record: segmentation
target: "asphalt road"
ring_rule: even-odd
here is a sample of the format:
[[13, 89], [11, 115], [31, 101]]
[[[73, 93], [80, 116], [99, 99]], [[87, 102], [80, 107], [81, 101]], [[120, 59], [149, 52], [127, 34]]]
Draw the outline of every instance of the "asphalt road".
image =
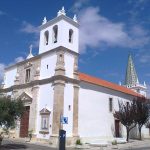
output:
[[[22, 142], [18, 142], [14, 140], [9, 139], [7, 140], [5, 139], [2, 144], [2, 148], [1, 146], [0, 150], [59, 150], [56, 148], [52, 148], [48, 146], [42, 146], [35, 144], [28, 143]], [[150, 150], [150, 140], [147, 140], [143, 141], [136, 141], [125, 144], [119, 144], [118, 147], [119, 150]], [[96, 148], [92, 147], [92, 148], [86, 150], [113, 150], [113, 148], [111, 147], [99, 148], [101, 147]], [[73, 148], [68, 149], [67, 147], [67, 150], [77, 150], [75, 149], [71, 149]]]
[[10, 140], [4, 140], [2, 144], [2, 148], [1, 146], [0, 150], [58, 150], [56, 148], [52, 148], [44, 146], [40, 146], [35, 144], [25, 143], [18, 142]]

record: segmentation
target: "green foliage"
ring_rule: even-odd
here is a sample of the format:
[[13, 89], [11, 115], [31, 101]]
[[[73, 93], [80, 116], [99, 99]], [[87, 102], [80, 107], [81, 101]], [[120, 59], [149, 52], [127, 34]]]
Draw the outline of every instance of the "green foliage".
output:
[[76, 145], [82, 145], [82, 143], [80, 139], [77, 139], [76, 141]]
[[17, 99], [18, 100], [11, 100], [10, 98], [6, 97], [1, 97], [0, 100], [0, 126], [4, 128], [8, 129], [15, 126], [15, 121], [20, 118], [24, 111], [24, 106], [22, 101]]
[[112, 145], [117, 145], [117, 141], [115, 140], [113, 140], [112, 143]]
[[31, 141], [33, 134], [33, 130], [29, 130], [28, 133], [28, 137], [29, 135], [30, 141]]

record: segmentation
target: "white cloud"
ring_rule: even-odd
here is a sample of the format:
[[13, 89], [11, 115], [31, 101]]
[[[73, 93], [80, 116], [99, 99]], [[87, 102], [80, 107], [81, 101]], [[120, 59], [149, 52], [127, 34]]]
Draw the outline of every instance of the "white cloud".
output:
[[88, 4], [90, 0], [77, 0], [74, 4], [72, 9], [74, 13], [75, 12], [78, 12], [84, 5]]
[[39, 43], [39, 31], [38, 27], [35, 26], [30, 23], [29, 23], [25, 21], [23, 21], [22, 26], [20, 30], [22, 32], [26, 34], [33, 34], [33, 40], [31, 42], [33, 46], [34, 47], [38, 47]]
[[80, 31], [80, 50], [81, 52], [85, 52], [85, 51], [88, 47], [93, 48], [98, 48], [100, 49], [103, 45], [107, 46], [131, 48], [137, 48], [141, 47], [145, 44], [149, 43], [150, 39], [147, 32], [140, 26], [134, 26], [130, 27], [127, 31], [126, 25], [123, 23], [115, 23], [111, 21], [105, 17], [101, 15], [100, 14], [100, 9], [97, 7], [89, 7], [85, 9], [81, 11], [80, 11], [79, 15]]
[[19, 30], [22, 32], [27, 33], [33, 34], [31, 33], [38, 34], [39, 32], [39, 31], [37, 27], [25, 21], [23, 21], [22, 26], [23, 27]]
[[3, 79], [4, 75], [4, 71], [5, 65], [2, 63], [0, 63], [0, 83]]
[[140, 62], [143, 63], [148, 63], [149, 62], [150, 64], [150, 55], [142, 55], [140, 58]]
[[24, 58], [20, 56], [20, 57], [15, 58], [15, 63], [17, 63], [25, 60], [24, 59]]
[[14, 62], [13, 62], [8, 65], [1, 63], [0, 64], [0, 84], [3, 80], [4, 76], [4, 69], [7, 67], [22, 61], [25, 59], [22, 57], [18, 57], [16, 58], [15, 58]]
[[[139, 16], [142, 11], [147, 7], [147, 2], [148, 4], [149, 0], [128, 0], [128, 4], [131, 6], [128, 6], [132, 8], [128, 11], [129, 17], [130, 22], [134, 22], [133, 23], [137, 22], [139, 24], [141, 21], [141, 17]], [[142, 21], [143, 23], [143, 20]]]

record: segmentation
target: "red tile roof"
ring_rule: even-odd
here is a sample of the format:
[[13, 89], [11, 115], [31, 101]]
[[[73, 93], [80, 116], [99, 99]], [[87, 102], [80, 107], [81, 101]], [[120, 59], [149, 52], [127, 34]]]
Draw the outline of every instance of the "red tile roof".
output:
[[103, 80], [99, 78], [94, 77], [83, 73], [79, 73], [79, 77], [81, 81], [87, 82], [93, 84], [107, 88], [117, 91], [128, 94], [134, 96], [138, 97], [142, 97], [141, 95], [125, 87], [112, 83], [105, 80]]

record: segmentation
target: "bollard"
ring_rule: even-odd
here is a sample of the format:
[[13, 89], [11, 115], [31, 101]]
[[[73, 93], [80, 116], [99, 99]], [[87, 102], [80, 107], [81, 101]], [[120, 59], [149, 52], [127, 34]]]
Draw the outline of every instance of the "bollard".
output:
[[66, 144], [66, 131], [64, 130], [59, 130], [59, 150], [65, 150]]

